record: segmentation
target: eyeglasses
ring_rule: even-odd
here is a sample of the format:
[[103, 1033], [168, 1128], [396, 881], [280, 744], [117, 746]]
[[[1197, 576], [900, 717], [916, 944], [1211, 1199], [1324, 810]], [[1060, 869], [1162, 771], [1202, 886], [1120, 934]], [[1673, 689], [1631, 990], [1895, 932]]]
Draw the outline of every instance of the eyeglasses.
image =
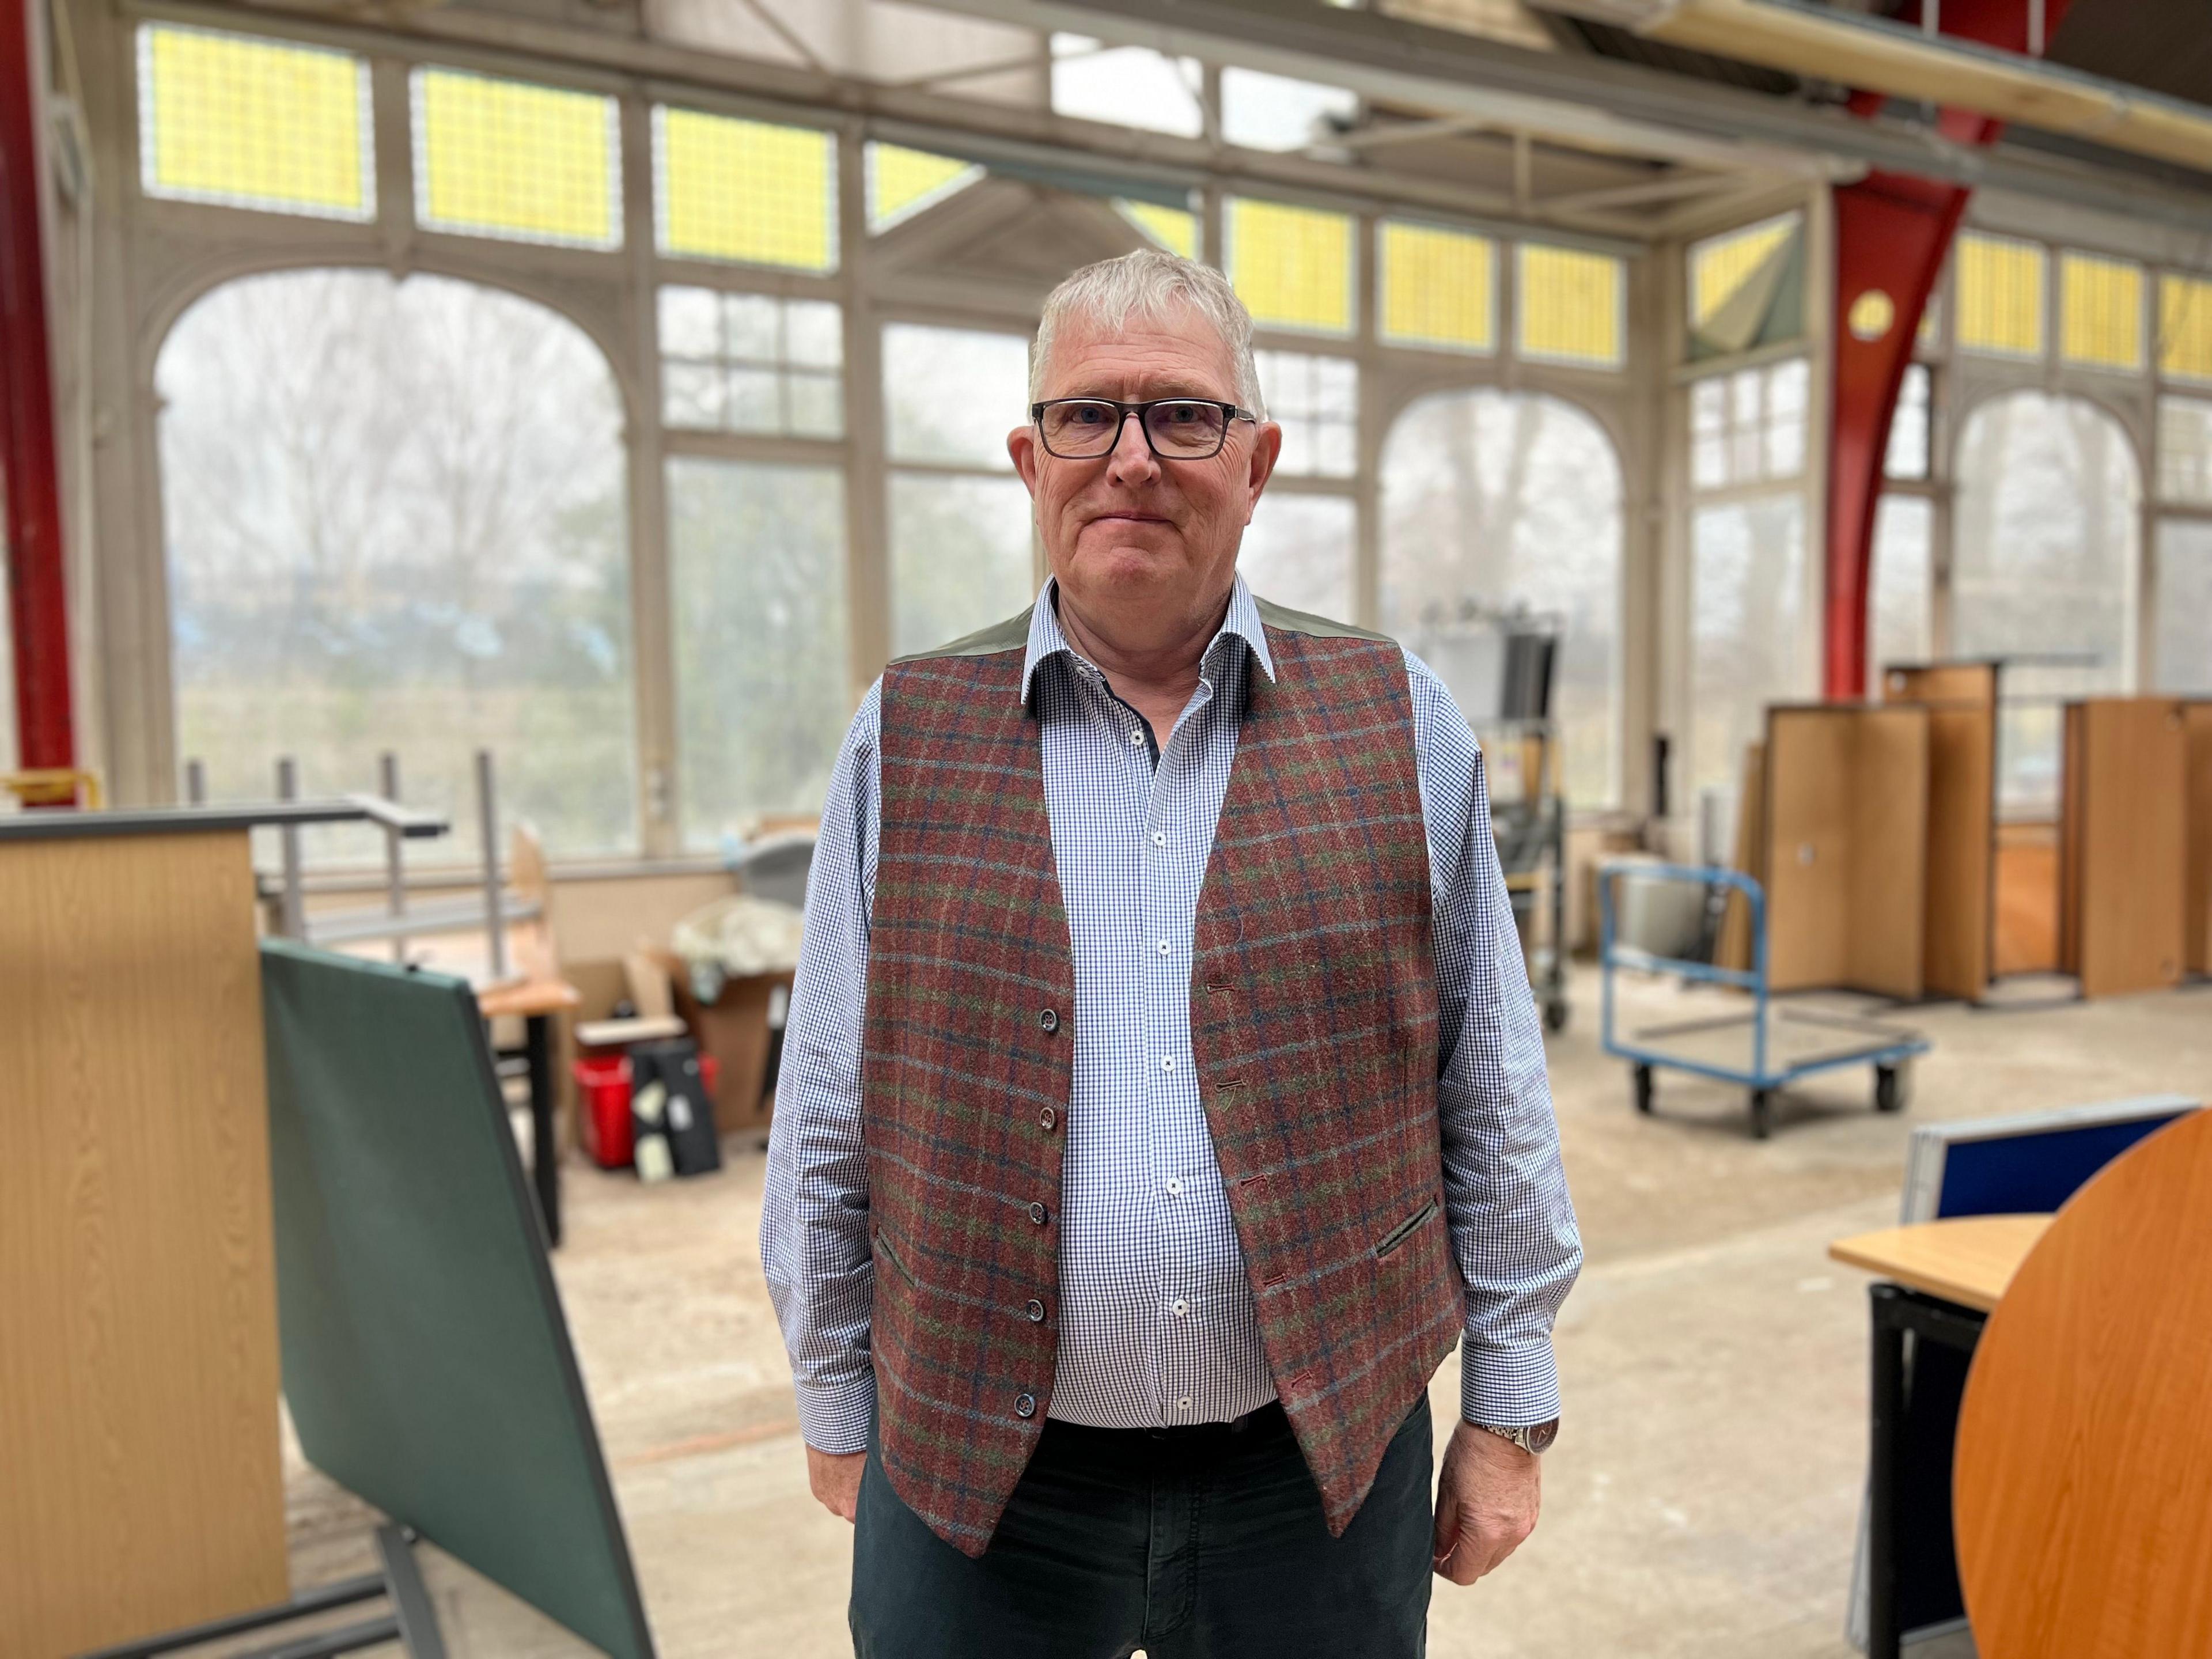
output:
[[1124, 422], [1134, 416], [1153, 454], [1164, 459], [1190, 460], [1210, 459], [1222, 450], [1231, 420], [1257, 421], [1255, 415], [1231, 403], [1186, 398], [1125, 403], [1109, 399], [1071, 398], [1036, 403], [1030, 410], [1048, 453], [1060, 459], [1099, 459], [1109, 454], [1118, 442]]

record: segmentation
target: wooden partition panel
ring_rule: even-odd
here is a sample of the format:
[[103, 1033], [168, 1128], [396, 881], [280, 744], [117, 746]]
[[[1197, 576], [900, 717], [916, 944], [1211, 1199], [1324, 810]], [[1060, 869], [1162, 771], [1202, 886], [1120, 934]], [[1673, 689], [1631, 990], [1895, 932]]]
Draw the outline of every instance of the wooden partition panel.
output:
[[1996, 757], [1997, 667], [1990, 662], [1889, 668], [1882, 678], [1887, 702], [1925, 705], [1929, 714], [1929, 807], [1923, 979], [1927, 994], [1978, 1000], [1993, 972], [1996, 912]]
[[2212, 701], [2188, 704], [2185, 715], [2187, 739], [2188, 795], [2187, 799], [2187, 860], [2185, 968], [2196, 974], [2212, 974]]
[[1996, 841], [1996, 915], [1991, 960], [1992, 977], [2059, 970], [2059, 825], [2045, 820], [2000, 823]]
[[1854, 743], [1850, 783], [1851, 811], [1844, 983], [1855, 988], [1911, 1000], [1923, 994], [1930, 741], [1929, 711], [1904, 706], [1861, 708], [1849, 722]]
[[2120, 994], [2172, 985], [2180, 976], [2185, 952], [2187, 870], [2186, 800], [2188, 736], [2181, 703], [2164, 697], [2087, 700], [2068, 706], [2063, 858], [2063, 887], [2062, 953], [2079, 975], [2084, 997]]
[[278, 1437], [278, 1374], [264, 1056], [248, 838], [244, 831], [0, 843], [0, 1659], [50, 1659], [283, 1599], [289, 1589]]

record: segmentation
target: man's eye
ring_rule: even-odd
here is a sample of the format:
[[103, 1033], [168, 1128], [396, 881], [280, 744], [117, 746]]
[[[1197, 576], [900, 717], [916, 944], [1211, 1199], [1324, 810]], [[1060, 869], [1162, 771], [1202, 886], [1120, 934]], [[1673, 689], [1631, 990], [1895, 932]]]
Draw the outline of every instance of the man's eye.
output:
[[1172, 423], [1191, 423], [1202, 419], [1202, 410], [1200, 405], [1183, 404], [1166, 405], [1163, 411], [1166, 419]]

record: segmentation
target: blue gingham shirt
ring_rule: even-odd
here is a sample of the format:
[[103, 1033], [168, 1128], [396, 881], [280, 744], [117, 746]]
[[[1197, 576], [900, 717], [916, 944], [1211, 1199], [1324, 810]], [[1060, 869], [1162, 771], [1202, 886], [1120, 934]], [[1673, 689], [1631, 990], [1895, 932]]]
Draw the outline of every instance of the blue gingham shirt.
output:
[[[1049, 1415], [1097, 1426], [1138, 1428], [1229, 1419], [1267, 1403], [1275, 1393], [1193, 1067], [1188, 998], [1195, 912], [1247, 702], [1249, 674], [1275, 675], [1257, 607], [1241, 575], [1194, 692], [1156, 757], [1149, 728], [1064, 638], [1048, 580], [1033, 611], [1022, 689], [1041, 720], [1043, 787], [1074, 957], [1073, 1077], [1062, 1173], [1060, 1342]], [[1430, 849], [1440, 1025], [1439, 1100], [1446, 1218], [1468, 1292], [1462, 1411], [1469, 1421], [1520, 1426], [1559, 1414], [1550, 1328], [1582, 1260], [1561, 1165], [1541, 1039], [1494, 847], [1479, 745], [1440, 679], [1408, 653], [1416, 759]], [[770, 1141], [761, 1243], [768, 1284], [792, 1358], [805, 1440], [824, 1453], [864, 1450], [875, 1404], [869, 1337], [872, 1280], [860, 1088], [863, 1009], [879, 823], [879, 681], [856, 714], [836, 765], [812, 866]]]

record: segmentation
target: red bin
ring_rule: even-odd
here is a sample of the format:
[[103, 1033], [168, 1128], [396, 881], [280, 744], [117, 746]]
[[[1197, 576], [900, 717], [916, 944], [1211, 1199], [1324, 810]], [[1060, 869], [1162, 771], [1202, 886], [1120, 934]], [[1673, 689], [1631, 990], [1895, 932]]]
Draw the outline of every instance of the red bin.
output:
[[[603, 1169], [629, 1168], [633, 1161], [630, 1069], [626, 1057], [620, 1055], [585, 1056], [574, 1061], [573, 1073], [581, 1104], [580, 1136], [586, 1153]], [[701, 1055], [702, 1079], [710, 1098], [714, 1093], [719, 1067], [713, 1055]]]

